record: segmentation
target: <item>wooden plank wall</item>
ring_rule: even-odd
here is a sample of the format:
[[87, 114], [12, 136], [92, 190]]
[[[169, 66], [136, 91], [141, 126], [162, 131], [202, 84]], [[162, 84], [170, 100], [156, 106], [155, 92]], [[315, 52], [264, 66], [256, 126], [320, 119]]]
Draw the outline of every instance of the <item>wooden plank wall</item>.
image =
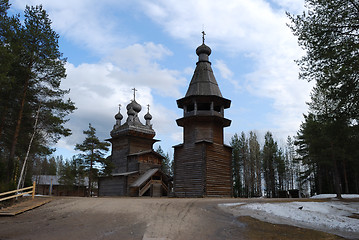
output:
[[186, 144], [182, 146], [175, 148], [174, 157], [175, 164], [174, 171], [174, 191], [176, 197], [202, 197], [204, 194], [204, 175], [205, 177], [204, 169], [205, 171], [204, 162], [204, 144]]
[[99, 181], [99, 196], [125, 196], [127, 195], [126, 176], [120, 176], [116, 177], [108, 177], [100, 178]]
[[145, 151], [152, 150], [153, 143], [156, 142], [152, 139], [146, 138], [141, 138], [132, 136], [130, 137], [129, 138], [129, 145], [125, 147], [129, 149], [129, 154], [137, 153], [140, 152]]
[[118, 173], [127, 172], [127, 156], [129, 152], [128, 147], [127, 147], [129, 143], [128, 139], [122, 138], [111, 139], [112, 147], [112, 152], [111, 159], [115, 167], [113, 171], [113, 173]]
[[198, 141], [202, 141], [205, 140], [213, 142], [219, 144], [223, 144], [223, 127], [218, 122], [200, 121], [201, 122], [197, 122], [186, 125], [184, 129], [184, 143], [189, 144], [193, 144]]
[[209, 144], [207, 149], [206, 170], [206, 196], [217, 196], [230, 197], [232, 194], [232, 183], [231, 160], [231, 148], [218, 144]]

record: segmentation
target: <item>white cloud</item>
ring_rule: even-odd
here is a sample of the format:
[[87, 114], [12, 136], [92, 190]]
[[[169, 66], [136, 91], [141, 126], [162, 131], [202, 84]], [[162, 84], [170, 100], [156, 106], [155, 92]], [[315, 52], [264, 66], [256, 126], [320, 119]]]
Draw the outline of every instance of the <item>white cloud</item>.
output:
[[[152, 88], [165, 96], [179, 96], [178, 87], [186, 81], [180, 76], [180, 72], [163, 68], [154, 62], [155, 59], [159, 59], [170, 54], [170, 52], [162, 46], [151, 43], [147, 43], [143, 45], [136, 44], [123, 49], [117, 49], [112, 56], [107, 59], [113, 60], [94, 64], [89, 64], [85, 63], [78, 66], [69, 63], [66, 65], [67, 73], [67, 77], [62, 83], [62, 88], [71, 90], [69, 97], [74, 101], [78, 109], [71, 115], [71, 119], [68, 123], [68, 127], [73, 130], [73, 135], [66, 141], [68, 148], [76, 143], [81, 142], [84, 137], [82, 131], [88, 128], [88, 123], [91, 123], [97, 130], [98, 135], [103, 139], [108, 138], [111, 130], [115, 122], [114, 117], [118, 110], [118, 104], [122, 105], [122, 114], [125, 120], [127, 116], [126, 110], [126, 106], [133, 97], [133, 93], [131, 89], [135, 86], [138, 90], [136, 93], [136, 101], [142, 105], [142, 110], [140, 114], [141, 119], [144, 123], [143, 116], [146, 112], [146, 105], [150, 103], [153, 117], [153, 123], [157, 131], [160, 135], [168, 132], [175, 127], [176, 114], [172, 111], [167, 109], [159, 103], [153, 101], [153, 97]], [[60, 141], [59, 146], [66, 148], [65, 143]]]
[[215, 66], [219, 71], [221, 75], [224, 79], [228, 79], [227, 80], [232, 78], [233, 77], [233, 73], [228, 67], [223, 60], [216, 60], [215, 62]]
[[242, 89], [239, 82], [233, 79], [233, 77], [234, 73], [230, 70], [223, 60], [216, 60], [214, 66], [219, 72], [222, 77], [223, 78], [227, 80], [233, 85], [236, 90], [238, 90]]
[[304, 1], [305, 0], [271, 0], [280, 6], [281, 7], [285, 9], [293, 14], [300, 14], [301, 11], [303, 11]]
[[[23, 11], [26, 5], [42, 5], [49, 15], [52, 22], [52, 27], [63, 37], [65, 37], [82, 48], [89, 49], [97, 54], [106, 54], [110, 53], [113, 47], [124, 45], [130, 39], [136, 38], [128, 32], [124, 35], [124, 27], [118, 19], [113, 19], [114, 14], [103, 14], [110, 11], [110, 9], [106, 9], [108, 6], [126, 8], [126, 1], [120, 1], [116, 2], [109, 0], [98, 1], [90, 0], [78, 0], [74, 1], [68, 0], [55, 1], [51, 0], [16, 0], [13, 4], [19, 11]], [[123, 30], [121, 35], [119, 29]]]
[[159, 134], [169, 131], [171, 136], [179, 141], [181, 128], [175, 127], [176, 131], [172, 133], [177, 115], [153, 100], [154, 93], [166, 97], [178, 98], [184, 95], [179, 90], [187, 81], [181, 76], [193, 74], [193, 68], [189, 67], [183, 70], [163, 67], [164, 60], [178, 61], [163, 40], [163, 45], [154, 43], [152, 39], [147, 39], [148, 43], [138, 44], [136, 32], [142, 30], [136, 24], [134, 29], [126, 25], [131, 19], [123, 19], [129, 16], [133, 17], [137, 14], [146, 15], [155, 23], [176, 40], [180, 39], [194, 50], [201, 42], [201, 33], [203, 25], [206, 32], [206, 43], [217, 53], [224, 53], [234, 61], [240, 55], [252, 62], [251, 69], [242, 71], [247, 73], [244, 78], [237, 69], [231, 69], [226, 63], [223, 56], [214, 62], [214, 66], [222, 78], [227, 80], [234, 86], [233, 90], [244, 89], [258, 98], [267, 98], [273, 103], [274, 113], [269, 117], [279, 131], [297, 130], [303, 113], [307, 110], [305, 103], [308, 99], [311, 85], [298, 80], [298, 69], [293, 60], [298, 59], [302, 53], [295, 39], [286, 24], [289, 21], [285, 15], [285, 9], [298, 14], [302, 9], [304, 0], [272, 0], [272, 4], [264, 0], [229, 0], [225, 3], [213, 0], [184, 1], [166, 0], [143, 1], [145, 0], [126, 1], [109, 0], [99, 1], [89, 0], [63, 1], [43, 0], [17, 0], [12, 4], [22, 12], [26, 4], [43, 4], [53, 22], [53, 27], [62, 37], [97, 56], [102, 62], [95, 64], [84, 63], [77, 66], [68, 63], [68, 78], [63, 81], [63, 88], [71, 88], [71, 97], [75, 102], [78, 109], [71, 117], [70, 123], [76, 137], [82, 135], [82, 130], [86, 129], [88, 122], [92, 122], [103, 136], [108, 135], [114, 122], [113, 116], [117, 111], [117, 104], [121, 103], [125, 106], [132, 97], [131, 88], [138, 87], [138, 98], [142, 105], [151, 104], [151, 112], [154, 117], [154, 125]]
[[233, 52], [244, 51], [248, 52], [261, 50], [278, 42], [282, 35], [282, 31], [285, 26], [283, 19], [285, 19], [284, 11], [278, 13], [272, 8], [268, 2], [261, 0], [251, 0], [241, 1], [233, 0], [225, 2], [201, 0], [195, 2], [168, 0], [158, 0], [156, 1], [142, 1], [143, 11], [154, 21], [163, 26], [166, 31], [176, 38], [184, 39], [192, 44], [198, 43], [200, 33], [203, 25], [207, 35], [207, 40], [212, 47], [220, 46], [228, 51]]
[[107, 59], [118, 67], [111, 72], [111, 77], [122, 79], [130, 83], [134, 86], [145, 86], [157, 90], [161, 95], [166, 96], [180, 97], [181, 95], [178, 89], [186, 83], [186, 79], [184, 79], [179, 71], [162, 68], [160, 64], [155, 61], [172, 54], [168, 49], [161, 45], [157, 45], [153, 43], [146, 43], [144, 44], [135, 44], [122, 49], [118, 49], [114, 50], [112, 55]]
[[[206, 43], [217, 51], [227, 52], [229, 56], [243, 55], [253, 62], [252, 71], [246, 75], [244, 84], [242, 83], [251, 94], [259, 97], [272, 99], [275, 112], [268, 116], [276, 130], [291, 133], [295, 132], [298, 128], [302, 118], [302, 113], [306, 111], [307, 107], [305, 103], [308, 100], [311, 84], [298, 80], [298, 68], [294, 62], [295, 59], [299, 59], [303, 52], [297, 45], [297, 41], [286, 24], [289, 20], [285, 14], [285, 10], [294, 11], [300, 11], [303, 6], [303, 0], [292, 1], [280, 0], [276, 1], [278, 8], [274, 9], [272, 5], [263, 0], [253, 0], [239, 1], [233, 0], [225, 2], [201, 0], [191, 4], [187, 1], [164, 0], [150, 1], [142, 1], [143, 9], [151, 19], [162, 26], [170, 34], [175, 38], [182, 38], [191, 45], [198, 42], [200, 29], [204, 23], [207, 38]], [[233, 71], [221, 60], [216, 60], [215, 65], [223, 78], [229, 80], [237, 89], [240, 85], [233, 79]]]

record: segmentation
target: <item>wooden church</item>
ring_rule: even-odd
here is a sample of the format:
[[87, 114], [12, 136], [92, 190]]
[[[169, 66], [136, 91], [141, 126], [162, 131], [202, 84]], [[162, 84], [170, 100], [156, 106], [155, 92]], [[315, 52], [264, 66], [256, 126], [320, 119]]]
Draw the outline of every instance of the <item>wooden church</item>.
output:
[[111, 160], [114, 166], [111, 176], [103, 177], [99, 177], [99, 196], [152, 196], [154, 197], [167, 196], [169, 192], [169, 177], [160, 170], [163, 158], [164, 157], [153, 150], [153, 144], [159, 140], [154, 139], [155, 132], [152, 128], [151, 121], [152, 117], [148, 110], [147, 114], [144, 116], [146, 123], [142, 124], [139, 119], [138, 114], [141, 110], [141, 105], [136, 102], [135, 97], [135, 93], [136, 89], [134, 89], [134, 99], [126, 106], [128, 118], [123, 124], [121, 122], [123, 117], [120, 111], [115, 115], [116, 122], [110, 134], [111, 138], [107, 140], [112, 143]]
[[232, 148], [224, 144], [223, 128], [230, 126], [231, 120], [224, 118], [224, 110], [230, 107], [231, 101], [225, 98], [223, 98], [212, 69], [209, 57], [211, 50], [208, 46], [204, 44], [204, 31], [203, 34], [203, 44], [196, 49], [196, 53], [198, 57], [196, 68], [185, 97], [176, 101], [179, 108], [183, 109], [183, 117], [177, 120], [177, 125], [183, 128], [183, 143], [174, 147], [174, 180], [173, 184], [175, 197], [232, 197], [232, 181], [231, 162]]

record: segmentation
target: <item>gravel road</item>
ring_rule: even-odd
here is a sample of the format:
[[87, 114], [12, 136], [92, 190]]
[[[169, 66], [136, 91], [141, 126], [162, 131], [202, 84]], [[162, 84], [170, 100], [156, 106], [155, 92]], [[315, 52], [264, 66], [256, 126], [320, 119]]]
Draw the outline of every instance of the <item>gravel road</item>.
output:
[[146, 198], [87, 198], [63, 197], [55, 199], [51, 202], [38, 208], [13, 217], [0, 217], [0, 240], [11, 239], [89, 239], [171, 239], [282, 239], [342, 239], [336, 236], [320, 232], [282, 225], [277, 225], [266, 223], [247, 217], [238, 218], [220, 209], [217, 204], [239, 201], [235, 199], [206, 199]]

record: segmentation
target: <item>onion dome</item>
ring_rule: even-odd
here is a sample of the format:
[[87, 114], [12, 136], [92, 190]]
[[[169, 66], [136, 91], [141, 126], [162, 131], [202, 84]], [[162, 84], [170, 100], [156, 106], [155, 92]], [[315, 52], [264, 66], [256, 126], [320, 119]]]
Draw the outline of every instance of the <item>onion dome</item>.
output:
[[140, 104], [139, 104], [134, 100], [132, 100], [130, 104], [128, 104], [126, 108], [127, 108], [128, 111], [131, 109], [137, 113], [139, 113], [141, 110], [142, 109]]
[[135, 116], [136, 114], [136, 113], [133, 108], [129, 108], [127, 112], [128, 116]]
[[115, 115], [115, 119], [118, 120], [122, 120], [123, 119], [123, 115], [119, 112]]
[[209, 56], [211, 54], [211, 50], [208, 46], [203, 43], [203, 44], [199, 46], [196, 50], [196, 53], [199, 57], [200, 55], [201, 54], [205, 54]]
[[147, 120], [151, 120], [152, 119], [152, 115], [148, 112], [149, 113], [145, 114], [144, 119]]

